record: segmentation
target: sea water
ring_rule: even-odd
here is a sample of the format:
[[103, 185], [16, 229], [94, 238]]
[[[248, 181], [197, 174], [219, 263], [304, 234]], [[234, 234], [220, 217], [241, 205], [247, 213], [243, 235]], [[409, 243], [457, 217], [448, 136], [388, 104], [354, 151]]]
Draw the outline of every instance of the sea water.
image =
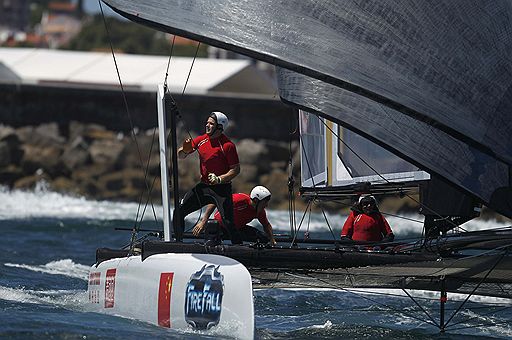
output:
[[[94, 263], [96, 247], [119, 247], [129, 242], [130, 231], [114, 231], [115, 227], [130, 228], [142, 213], [137, 204], [96, 201], [53, 193], [41, 187], [29, 192], [0, 189], [0, 229], [2, 237], [0, 259], [0, 338], [27, 339], [136, 339], [141, 337], [164, 338], [214, 338], [196, 333], [165, 329], [136, 320], [90, 312], [87, 307], [87, 281], [89, 266]], [[430, 318], [399, 290], [337, 290], [315, 289], [291, 290], [268, 289], [254, 291], [256, 339], [285, 339], [289, 338], [308, 339], [340, 338], [353, 339], [381, 338], [406, 339], [464, 339], [469, 336], [483, 338], [512, 338], [512, 304], [510, 300], [485, 297], [474, 297], [451, 322], [454, 326], [448, 333], [440, 334], [437, 329], [429, 324]], [[333, 233], [328, 228], [323, 214], [314, 214], [300, 226], [300, 235], [308, 231], [313, 238], [338, 236], [346, 215], [325, 214]], [[388, 220], [399, 238], [417, 237], [421, 231], [421, 216], [409, 216], [407, 220], [389, 216]], [[415, 292], [418, 303], [437, 320], [439, 294], [431, 292]], [[269, 210], [269, 219], [279, 233], [289, 234], [289, 215], [287, 211]], [[156, 205], [154, 210], [148, 206], [144, 215], [143, 228], [161, 229], [162, 208]], [[463, 226], [468, 231], [506, 226], [494, 221], [473, 221]], [[447, 315], [451, 314], [466, 297], [450, 294]], [[189, 227], [197, 220], [198, 214], [188, 217]]]

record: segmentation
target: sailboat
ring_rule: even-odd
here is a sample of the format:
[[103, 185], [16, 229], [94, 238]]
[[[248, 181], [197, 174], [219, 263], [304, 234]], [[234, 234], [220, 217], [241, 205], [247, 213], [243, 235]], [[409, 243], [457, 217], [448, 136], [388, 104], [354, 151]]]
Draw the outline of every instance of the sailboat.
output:
[[[392, 1], [317, 2], [207, 1], [197, 3], [165, 1], [102, 0], [115, 11], [131, 20], [158, 29], [247, 55], [276, 65], [280, 95], [283, 101], [300, 109], [302, 164], [301, 194], [311, 201], [353, 195], [362, 190], [382, 194], [397, 193], [406, 195], [409, 187], [420, 183], [422, 211], [425, 215], [425, 238], [413, 244], [349, 244], [336, 240], [299, 239], [291, 221], [292, 237], [288, 246], [268, 247], [256, 244], [209, 248], [198, 242], [172, 242], [167, 186], [163, 185], [164, 239], [131, 244], [127, 250], [98, 249], [96, 264], [90, 269], [89, 300], [99, 310], [148, 321], [167, 327], [202, 329], [213, 332], [224, 331], [241, 338], [252, 338], [254, 334], [252, 287], [376, 287], [441, 291], [439, 330], [445, 330], [444, 307], [448, 291], [510, 298], [512, 262], [508, 252], [512, 244], [511, 228], [469, 233], [452, 232], [461, 224], [477, 216], [482, 204], [507, 217], [512, 218], [512, 140], [507, 136], [512, 127], [512, 86], [510, 55], [512, 42], [506, 34], [511, 24], [512, 4], [508, 1], [486, 2], [444, 1], [433, 4], [423, 1], [396, 4]], [[359, 173], [355, 162], [349, 160], [339, 137], [356, 133], [400, 157], [398, 173]], [[162, 183], [168, 183], [165, 132], [165, 111], [169, 98], [162, 86], [158, 95]], [[172, 164], [176, 170], [176, 136], [173, 141]], [[170, 113], [171, 130], [175, 131], [175, 117]], [[177, 176], [173, 176], [173, 188], [177, 197]]]

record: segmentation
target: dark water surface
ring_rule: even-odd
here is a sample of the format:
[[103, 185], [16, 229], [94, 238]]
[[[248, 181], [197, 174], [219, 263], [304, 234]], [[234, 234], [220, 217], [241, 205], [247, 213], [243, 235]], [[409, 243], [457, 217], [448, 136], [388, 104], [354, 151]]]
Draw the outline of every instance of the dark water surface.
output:
[[[113, 231], [116, 226], [131, 227], [132, 220], [119, 217], [133, 215], [133, 205], [93, 202], [39, 193], [24, 194], [2, 192], [0, 198], [5, 202], [0, 211], [0, 228], [3, 238], [0, 264], [0, 338], [27, 339], [134, 339], [143, 337], [160, 338], [214, 338], [203, 335], [165, 329], [135, 320], [89, 312], [86, 305], [87, 275], [89, 267], [94, 261], [96, 247], [119, 247], [129, 241], [129, 232]], [[511, 338], [512, 305], [510, 300], [484, 298], [470, 304], [471, 309], [464, 308], [452, 323], [461, 322], [454, 331], [442, 335], [425, 321], [430, 321], [410, 300], [399, 296], [399, 291], [381, 291], [378, 295], [335, 290], [255, 290], [256, 337], [260, 339], [340, 339], [465, 339], [469, 336], [484, 338]], [[438, 304], [436, 295], [424, 293], [418, 301], [438, 319]], [[287, 212], [271, 212], [270, 217], [273, 221], [286, 220]], [[318, 226], [312, 228], [318, 236], [331, 234]], [[486, 324], [482, 327], [468, 327], [467, 318], [474, 324]], [[449, 316], [459, 303], [448, 304]], [[145, 227], [154, 228], [155, 223], [147, 221]]]

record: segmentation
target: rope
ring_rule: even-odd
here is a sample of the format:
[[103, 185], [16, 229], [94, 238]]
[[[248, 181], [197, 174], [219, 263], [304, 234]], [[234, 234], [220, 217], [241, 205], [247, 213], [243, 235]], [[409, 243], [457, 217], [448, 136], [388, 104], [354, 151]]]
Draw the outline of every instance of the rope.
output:
[[333, 230], [330, 225], [324, 210], [322, 206], [321, 209], [321, 210], [326, 222], [329, 229], [332, 235], [333, 239], [337, 239], [336, 238], [334, 234]]
[[[322, 279], [313, 277], [307, 275], [304, 277], [311, 279], [316, 280], [332, 287], [349, 293], [355, 295], [360, 298], [367, 300], [380, 306], [388, 309], [388, 311], [393, 311], [405, 315], [414, 319], [437, 327], [437, 325], [428, 320], [425, 320], [408, 313], [403, 310], [399, 310], [393, 307], [370, 298], [362, 294], [357, 293], [338, 285], [334, 284]], [[301, 276], [287, 273], [288, 275], [299, 278], [305, 278]]]
[[294, 233], [292, 241], [290, 246], [293, 246], [295, 243], [298, 233], [299, 232], [302, 225], [302, 223], [309, 208], [310, 208], [311, 202], [312, 201], [308, 201], [308, 204], [304, 212], [298, 227], [295, 233]]
[[172, 40], [170, 52], [168, 61], [165, 75], [164, 82], [164, 87], [165, 89], [169, 88], [167, 86], [168, 74], [170, 66], [171, 58], [173, 54], [173, 50], [175, 42], [176, 35], [173, 35], [173, 40]]
[[461, 304], [457, 310], [455, 311], [444, 325], [445, 328], [449, 327], [448, 325], [453, 318], [460, 310], [465, 304], [469, 299], [476, 291], [485, 280], [499, 263], [508, 252], [509, 251], [505, 251], [502, 255], [496, 262], [489, 270], [484, 277], [480, 280], [476, 286], [472, 291]]
[[[294, 234], [296, 230], [296, 225], [295, 214], [296, 210], [295, 201], [295, 194], [294, 190], [295, 180], [293, 176], [293, 166], [292, 143], [292, 136], [294, 136], [297, 131], [297, 125], [289, 134], [289, 158], [288, 165], [289, 169], [288, 184], [288, 202], [289, 200], [288, 206], [290, 226], [291, 233]], [[292, 130], [293, 115], [290, 115], [290, 130]]]
[[[361, 157], [347, 144], [345, 142], [342, 138], [340, 138], [338, 134], [331, 129], [317, 114], [315, 114], [328, 130], [340, 141], [360, 160], [370, 169], [378, 176], [388, 184], [391, 184], [391, 182], [383, 176], [374, 168], [369, 164]], [[427, 209], [428, 211], [434, 213], [437, 217], [444, 218], [435, 211], [424, 204], [420, 202], [408, 194], [404, 192], [404, 195], [422, 207]], [[455, 227], [459, 226], [453, 223], [450, 219], [446, 219], [447, 222]]]
[[[123, 100], [130, 126], [132, 139], [133, 139], [136, 146], [137, 152], [142, 170], [144, 167], [144, 163], [142, 159], [142, 155], [140, 149], [135, 133], [135, 128], [131, 116], [123, 84], [121, 78], [120, 74], [119, 69], [115, 55], [111, 37], [103, 10], [102, 5], [100, 0], [98, 0], [99, 5], [102, 17], [107, 34], [109, 42], [111, 52], [116, 70], [117, 75], [121, 90]], [[134, 229], [132, 235], [132, 241], [135, 241], [135, 236], [138, 232], [140, 225], [138, 225], [138, 216], [139, 218], [141, 204], [144, 193], [144, 190], [140, 196], [135, 220], [135, 224]], [[150, 196], [150, 190], [149, 186], [147, 182], [147, 170], [144, 173], [144, 182], [148, 191], [148, 195]], [[151, 201], [155, 222], [158, 223], [155, 210], [152, 201]]]

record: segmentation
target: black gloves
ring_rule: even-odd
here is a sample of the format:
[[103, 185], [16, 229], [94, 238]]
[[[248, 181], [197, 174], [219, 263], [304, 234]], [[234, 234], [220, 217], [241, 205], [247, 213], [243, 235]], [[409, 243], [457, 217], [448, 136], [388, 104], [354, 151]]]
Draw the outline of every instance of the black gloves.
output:
[[392, 242], [394, 239], [394, 235], [393, 233], [389, 233], [389, 234], [385, 236], [382, 240], [382, 242]]

